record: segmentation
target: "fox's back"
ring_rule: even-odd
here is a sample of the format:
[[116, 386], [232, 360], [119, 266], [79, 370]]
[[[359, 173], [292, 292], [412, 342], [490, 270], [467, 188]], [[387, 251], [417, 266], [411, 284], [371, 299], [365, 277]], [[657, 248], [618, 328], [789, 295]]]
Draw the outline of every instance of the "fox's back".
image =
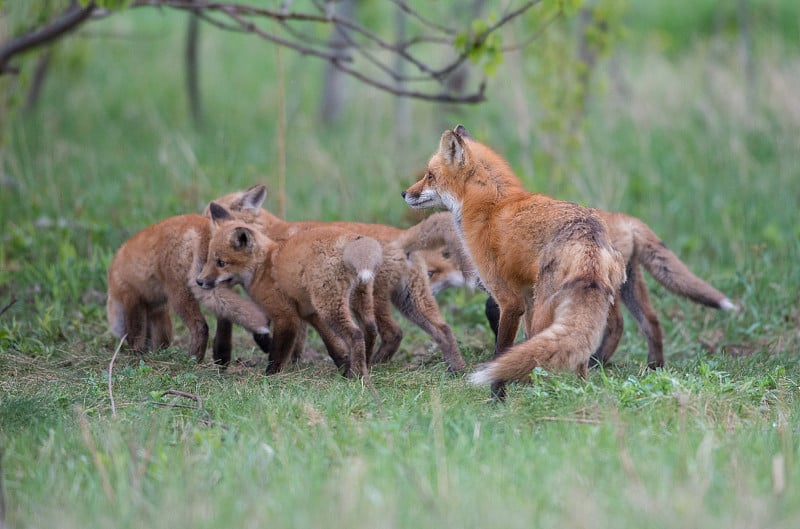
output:
[[141, 230], [122, 245], [116, 254], [109, 269], [109, 288], [122, 287], [135, 290], [148, 299], [163, 296], [163, 284], [167, 281], [184, 280], [197, 265], [196, 254], [205, 256], [210, 232], [209, 218], [196, 214], [187, 214], [168, 218]]
[[271, 260], [271, 276], [276, 282], [277, 287], [293, 299], [300, 301], [307, 300], [313, 291], [322, 292], [343, 281], [349, 281], [354, 274], [345, 267], [343, 260], [344, 247], [360, 236], [342, 229], [327, 227], [320, 227], [302, 231], [284, 241], [280, 244]]

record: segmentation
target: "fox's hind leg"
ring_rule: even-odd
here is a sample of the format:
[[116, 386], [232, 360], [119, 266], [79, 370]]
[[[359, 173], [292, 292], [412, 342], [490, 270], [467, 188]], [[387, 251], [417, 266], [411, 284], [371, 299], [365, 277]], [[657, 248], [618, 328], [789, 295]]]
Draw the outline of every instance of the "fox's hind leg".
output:
[[403, 288], [392, 292], [392, 301], [396, 308], [407, 318], [421, 328], [434, 339], [442, 352], [443, 358], [450, 372], [462, 372], [465, 368], [465, 363], [460, 353], [456, 339], [452, 331], [443, 318], [427, 281], [427, 269], [424, 265], [420, 255], [418, 260], [414, 261], [409, 268], [408, 284]]
[[619, 295], [616, 295], [613, 304], [609, 307], [609, 311], [606, 328], [600, 345], [590, 358], [589, 367], [594, 367], [600, 365], [605, 365], [609, 363], [610, 359], [616, 351], [622, 336], [624, 328], [624, 321], [621, 309], [622, 302]]
[[647, 341], [648, 347], [648, 366], [652, 369], [664, 366], [662, 329], [658, 318], [650, 302], [645, 281], [639, 266], [629, 266], [627, 272], [627, 280], [622, 286], [621, 290], [623, 302], [636, 320]]
[[398, 349], [403, 338], [403, 334], [402, 330], [393, 317], [391, 311], [391, 304], [389, 300], [381, 296], [374, 299], [374, 313], [381, 341], [380, 345], [370, 359], [368, 356], [368, 363], [373, 364], [387, 362], [392, 358]]
[[146, 308], [139, 300], [130, 302], [123, 302], [125, 308], [124, 313], [126, 340], [130, 348], [137, 353], [143, 353], [148, 350], [147, 337], [147, 325]]
[[378, 328], [376, 320], [373, 293], [373, 283], [361, 284], [356, 287], [352, 295], [352, 303], [351, 308], [359, 323], [364, 335], [365, 356], [367, 365], [371, 364], [371, 359], [378, 333]]
[[315, 315], [314, 319], [310, 321], [319, 334], [325, 344], [329, 354], [346, 377], [358, 376], [367, 376], [368, 370], [366, 359], [364, 334], [351, 318], [349, 308], [332, 315]]
[[191, 294], [187, 288], [185, 295], [177, 296], [171, 296], [170, 303], [175, 311], [189, 330], [190, 334], [189, 356], [194, 356], [198, 364], [203, 361], [208, 342], [209, 330], [207, 323], [200, 309], [200, 305]]
[[148, 333], [151, 349], [155, 351], [169, 347], [172, 341], [173, 331], [171, 318], [168, 306], [165, 304], [147, 310], [147, 317]]

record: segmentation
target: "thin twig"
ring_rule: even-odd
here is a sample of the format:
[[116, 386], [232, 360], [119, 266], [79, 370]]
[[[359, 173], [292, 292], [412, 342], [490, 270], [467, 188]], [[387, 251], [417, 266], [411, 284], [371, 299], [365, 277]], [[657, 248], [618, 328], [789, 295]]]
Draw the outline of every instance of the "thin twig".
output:
[[117, 356], [126, 338], [127, 334], [124, 334], [120, 339], [119, 343], [114, 352], [110, 361], [108, 371], [108, 383], [109, 393], [111, 404], [112, 414], [112, 418], [116, 418], [116, 410], [115, 401], [113, 395], [113, 391], [112, 372], [114, 363]]
[[155, 401], [151, 402], [158, 406], [174, 408], [180, 408], [191, 409], [202, 412], [203, 416], [201, 423], [207, 426], [218, 426], [225, 430], [229, 429], [227, 425], [218, 421], [213, 420], [209, 411], [203, 408], [203, 403], [201, 397], [197, 395], [177, 390], [170, 389], [165, 391], [162, 395], [173, 395], [195, 401], [198, 406], [190, 406], [173, 403], [167, 403]]
[[203, 403], [201, 397], [198, 395], [177, 390], [170, 389], [165, 391], [162, 395], [173, 395], [192, 400], [197, 403], [197, 409], [203, 411]]
[[0, 310], [0, 316], [1, 316], [8, 310], [18, 301], [16, 297], [12, 294], [11, 300], [1, 309]]
[[478, 103], [485, 100], [485, 93], [486, 83], [484, 79], [476, 92], [462, 95], [454, 95], [446, 93], [427, 93], [418, 91], [399, 89], [396, 87], [373, 79], [360, 72], [348, 67], [337, 61], [332, 61], [334, 67], [350, 75], [366, 84], [395, 95], [400, 96], [410, 97], [421, 100], [450, 103]]

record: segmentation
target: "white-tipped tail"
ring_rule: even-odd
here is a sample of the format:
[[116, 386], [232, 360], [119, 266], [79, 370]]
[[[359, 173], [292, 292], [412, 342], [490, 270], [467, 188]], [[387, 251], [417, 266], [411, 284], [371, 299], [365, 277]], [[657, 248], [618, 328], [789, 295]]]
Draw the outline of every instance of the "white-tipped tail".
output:
[[367, 269], [363, 269], [358, 272], [358, 278], [361, 283], [368, 283], [374, 280], [374, 271]]
[[480, 368], [471, 374], [468, 379], [471, 384], [479, 386], [489, 385], [494, 382], [493, 370], [491, 365], [485, 365]]
[[719, 303], [719, 307], [723, 310], [736, 311], [738, 310], [738, 306], [733, 303], [730, 299], [726, 298], [723, 298]]

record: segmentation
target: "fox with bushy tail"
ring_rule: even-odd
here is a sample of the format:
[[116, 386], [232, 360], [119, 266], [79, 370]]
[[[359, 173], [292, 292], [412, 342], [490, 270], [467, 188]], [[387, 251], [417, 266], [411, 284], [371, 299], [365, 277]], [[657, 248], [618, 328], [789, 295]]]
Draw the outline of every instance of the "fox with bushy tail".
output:
[[[571, 370], [584, 377], [590, 356], [601, 342], [610, 306], [626, 275], [622, 255], [610, 243], [606, 225], [594, 210], [526, 191], [503, 158], [488, 147], [474, 140], [461, 125], [450, 131], [445, 131], [422, 179], [402, 193], [406, 203], [415, 208], [443, 206], [451, 211], [460, 236], [482, 283], [498, 302], [500, 314], [494, 360], [481, 367], [469, 377], [474, 384], [491, 384], [493, 395], [503, 399], [507, 381], [527, 380], [535, 367]], [[526, 341], [512, 347], [521, 317], [526, 311]]]

